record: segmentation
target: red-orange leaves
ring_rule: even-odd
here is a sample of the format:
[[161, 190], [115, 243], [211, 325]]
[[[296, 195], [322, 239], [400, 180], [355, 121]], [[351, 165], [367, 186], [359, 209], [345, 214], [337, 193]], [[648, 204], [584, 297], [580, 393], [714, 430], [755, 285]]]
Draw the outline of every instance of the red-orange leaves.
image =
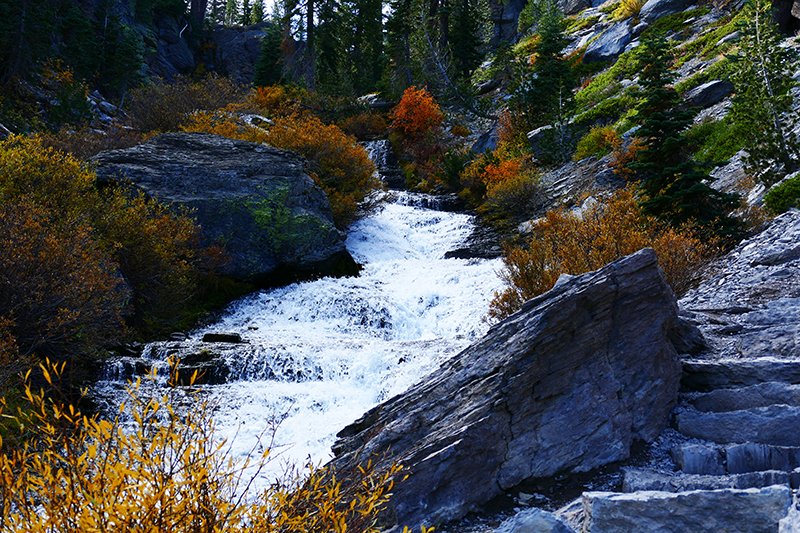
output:
[[443, 121], [443, 115], [438, 105], [428, 91], [423, 88], [417, 90], [414, 86], [406, 89], [398, 105], [390, 112], [391, 128], [405, 137], [415, 139], [423, 137], [428, 133], [440, 127]]

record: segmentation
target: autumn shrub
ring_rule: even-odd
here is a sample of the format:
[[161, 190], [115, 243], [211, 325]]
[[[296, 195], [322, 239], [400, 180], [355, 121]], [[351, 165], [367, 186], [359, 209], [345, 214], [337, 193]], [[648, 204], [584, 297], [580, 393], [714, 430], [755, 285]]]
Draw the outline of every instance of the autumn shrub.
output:
[[612, 19], [617, 20], [624, 20], [630, 18], [634, 18], [634, 23], [638, 22], [638, 16], [641, 9], [645, 5], [645, 0], [621, 0], [611, 15]]
[[295, 85], [275, 85], [264, 87], [257, 87], [249, 93], [246, 99], [246, 105], [257, 112], [270, 117], [278, 115], [292, 114], [303, 106], [309, 107], [309, 104], [314, 107], [312, 103], [314, 99], [313, 95], [306, 90]]
[[100, 130], [87, 125], [82, 127], [66, 126], [56, 132], [39, 134], [43, 147], [51, 147], [62, 152], [68, 153], [79, 159], [85, 160], [103, 151], [132, 147], [142, 143], [148, 139], [149, 135], [126, 128], [116, 127]]
[[628, 164], [634, 161], [638, 152], [646, 148], [644, 140], [638, 137], [633, 137], [627, 140], [622, 137], [618, 136], [611, 139], [612, 156], [608, 166], [613, 169], [614, 173], [625, 180], [634, 180], [635, 174], [632, 170], [628, 168]]
[[417, 89], [413, 86], [406, 89], [398, 105], [390, 112], [391, 128], [395, 130], [408, 139], [419, 139], [428, 135], [433, 131], [441, 127], [443, 120], [443, 115], [439, 106], [429, 92], [423, 88]]
[[590, 156], [602, 157], [610, 153], [617, 142], [618, 142], [619, 136], [613, 126], [593, 126], [587, 134], [578, 141], [573, 160], [578, 161]]
[[[378, 469], [369, 459], [342, 470], [309, 467], [304, 476], [280, 480], [260, 492], [252, 485], [270, 458], [268, 447], [251, 459], [238, 460], [231, 456], [231, 444], [215, 438], [210, 406], [197, 397], [173, 392], [154, 396], [140, 380], [129, 387], [129, 399], [113, 418], [88, 417], [73, 405], [34, 391], [30, 385], [25, 388], [26, 408], [14, 411], [3, 403], [3, 415], [18, 431], [3, 438], [0, 444], [0, 531], [20, 533], [111, 531], [119, 533], [252, 533], [268, 531], [290, 533], [376, 533], [376, 515], [385, 505], [401, 466], [394, 465]], [[64, 366], [42, 365], [41, 371], [49, 382], [56, 383]]]
[[361, 215], [371, 205], [369, 201], [374, 192], [382, 189], [382, 185], [375, 173], [375, 167], [364, 148], [358, 144], [354, 138], [346, 134], [336, 125], [327, 125], [315, 116], [307, 114], [296, 114], [275, 118], [265, 141], [275, 147], [298, 152], [308, 160], [311, 172], [328, 196], [337, 227], [344, 228]]
[[387, 135], [388, 125], [385, 117], [381, 114], [369, 111], [346, 118], [339, 122], [339, 126], [346, 134], [351, 135], [361, 141], [368, 141]]
[[525, 246], [506, 249], [501, 276], [507, 288], [495, 294], [490, 306], [489, 316], [496, 319], [505, 318], [520, 308], [525, 301], [550, 289], [562, 273], [576, 275], [595, 270], [613, 261], [646, 247], [654, 247], [666, 280], [679, 295], [688, 290], [699, 266], [708, 261], [715, 252], [715, 243], [701, 240], [685, 229], [677, 229], [642, 214], [637, 202], [634, 185], [613, 194], [606, 202], [597, 202], [578, 215], [562, 210], [550, 210], [544, 218], [536, 222]]
[[198, 82], [194, 82], [186, 78], [179, 77], [171, 83], [158, 81], [134, 90], [127, 106], [127, 111], [134, 128], [141, 132], [176, 132], [186, 121], [190, 113], [199, 110], [214, 110], [223, 108], [229, 104], [243, 100], [245, 93], [244, 89], [225, 77], [209, 76]]
[[[66, 315], [47, 324], [58, 323], [57, 341], [48, 342], [59, 351], [75, 352], [90, 344], [100, 343], [106, 334], [94, 334], [92, 328], [110, 328], [117, 323], [116, 317], [123, 315], [143, 334], [150, 335], [184, 325], [200, 278], [204, 276], [217, 251], [199, 249], [199, 229], [188, 214], [174, 211], [125, 187], [107, 187], [101, 191], [95, 185], [95, 175], [73, 156], [43, 146], [40, 138], [13, 137], [0, 144], [0, 202], [7, 214], [6, 223], [15, 229], [9, 234], [19, 241], [15, 254], [4, 254], [6, 268], [23, 276], [23, 281], [4, 282], [3, 290], [11, 291], [4, 301], [26, 300], [30, 306], [30, 317], [46, 316], [51, 307]], [[29, 332], [15, 331], [20, 349], [46, 355], [51, 351], [24, 341], [45, 334], [39, 318], [17, 319], [18, 309], [9, 318], [20, 328], [30, 328]], [[133, 315], [121, 306], [128, 301], [122, 284], [132, 290]], [[24, 284], [24, 280], [34, 283], [41, 278], [40, 295]], [[70, 304], [86, 306], [80, 313], [70, 311]], [[95, 317], [76, 321], [67, 320], [80, 316]], [[38, 258], [49, 249], [50, 259]]]
[[481, 212], [486, 213], [498, 222], [507, 220], [514, 221], [527, 215], [542, 203], [543, 193], [539, 175], [532, 171], [521, 171], [501, 181], [488, 184], [484, 202], [480, 208]]

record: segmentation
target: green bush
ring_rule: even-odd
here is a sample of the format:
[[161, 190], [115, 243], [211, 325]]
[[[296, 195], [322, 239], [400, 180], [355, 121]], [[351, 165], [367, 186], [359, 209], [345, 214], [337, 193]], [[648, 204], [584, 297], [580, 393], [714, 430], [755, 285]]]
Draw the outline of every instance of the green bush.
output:
[[800, 207], [800, 175], [797, 175], [773, 187], [764, 197], [764, 205], [771, 211], [776, 214], [782, 213], [792, 208], [796, 208]]
[[707, 121], [692, 126], [688, 133], [695, 150], [695, 159], [702, 162], [723, 162], [734, 156], [744, 145], [744, 140], [739, 129], [732, 121], [731, 117], [727, 116], [719, 121]]
[[593, 155], [599, 158], [611, 153], [614, 145], [614, 140], [620, 138], [613, 126], [593, 126], [585, 136], [578, 141], [575, 153], [573, 157], [574, 161], [579, 161], [585, 158]]

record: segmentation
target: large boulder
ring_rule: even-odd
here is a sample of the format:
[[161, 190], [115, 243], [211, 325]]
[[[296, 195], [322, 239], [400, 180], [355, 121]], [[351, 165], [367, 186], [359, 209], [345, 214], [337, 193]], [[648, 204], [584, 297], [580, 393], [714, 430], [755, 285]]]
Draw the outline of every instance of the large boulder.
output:
[[598, 36], [590, 42], [583, 57], [584, 62], [595, 62], [606, 61], [614, 59], [623, 52], [632, 39], [632, 28], [630, 22], [627, 20], [612, 25], [606, 29]]
[[670, 15], [684, 10], [692, 4], [694, 0], [647, 0], [640, 10], [639, 15], [640, 20], [649, 24], [664, 16]]
[[236, 278], [262, 285], [282, 283], [293, 279], [335, 274], [354, 275], [359, 269], [344, 246], [345, 235], [334, 226], [329, 203], [324, 193], [303, 170], [305, 160], [297, 154], [260, 144], [232, 140], [216, 135], [200, 133], [171, 133], [158, 136], [143, 144], [130, 148], [103, 152], [94, 157], [99, 186], [126, 180], [158, 200], [191, 209], [201, 228], [206, 244], [223, 243], [231, 259], [226, 272]]
[[679, 321], [674, 294], [664, 281], [653, 251], [647, 248], [595, 272], [572, 278], [525, 304], [519, 312], [492, 328], [486, 337], [447, 362], [408, 391], [377, 406], [337, 435], [334, 465], [388, 451], [385, 461], [396, 461], [409, 468], [409, 478], [396, 486], [390, 504], [399, 525], [435, 524], [458, 518], [525, 480], [567, 472], [583, 472], [628, 457], [634, 440], [652, 441], [664, 427], [677, 396], [681, 368], [670, 337]]
[[260, 23], [245, 27], [216, 27], [212, 35], [216, 50], [214, 58], [216, 68], [231, 79], [239, 84], [248, 85], [252, 83], [255, 72], [255, 65], [260, 54], [262, 41], [266, 34], [268, 23]]

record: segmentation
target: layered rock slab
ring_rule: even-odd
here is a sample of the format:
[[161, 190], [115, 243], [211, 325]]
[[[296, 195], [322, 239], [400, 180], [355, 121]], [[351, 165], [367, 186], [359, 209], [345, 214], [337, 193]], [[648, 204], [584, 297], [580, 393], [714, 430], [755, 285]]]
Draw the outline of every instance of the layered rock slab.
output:
[[643, 250], [597, 271], [574, 278], [525, 304], [519, 312], [491, 329], [485, 338], [447, 362], [408, 391], [385, 402], [339, 433], [334, 449], [334, 464], [389, 451], [386, 461], [398, 461], [410, 469], [410, 478], [396, 486], [390, 504], [399, 525], [416, 527], [456, 519], [526, 479], [551, 476], [560, 472], [581, 472], [628, 457], [633, 440], [652, 441], [663, 428], [676, 401], [681, 369], [670, 337], [679, 323], [674, 295], [664, 281], [652, 250]]
[[231, 259], [226, 272], [236, 278], [262, 285], [278, 284], [300, 278], [339, 274], [352, 275], [359, 271], [345, 247], [345, 235], [336, 229], [326, 195], [304, 171], [304, 159], [298, 154], [257, 143], [232, 140], [216, 135], [201, 133], [171, 133], [157, 136], [145, 143], [131, 148], [103, 152], [94, 157], [99, 186], [127, 181], [159, 201], [189, 208], [201, 227], [206, 244], [222, 243]]
[[786, 486], [772, 486], [759, 489], [725, 489], [709, 491], [694, 491], [678, 493], [644, 491], [630, 494], [590, 492], [583, 495], [586, 520], [583, 530], [590, 533], [629, 533], [635, 531], [646, 531], [650, 533], [704, 533], [708, 532], [745, 533], [773, 533], [778, 531], [779, 523], [788, 513], [792, 500], [792, 490]]

